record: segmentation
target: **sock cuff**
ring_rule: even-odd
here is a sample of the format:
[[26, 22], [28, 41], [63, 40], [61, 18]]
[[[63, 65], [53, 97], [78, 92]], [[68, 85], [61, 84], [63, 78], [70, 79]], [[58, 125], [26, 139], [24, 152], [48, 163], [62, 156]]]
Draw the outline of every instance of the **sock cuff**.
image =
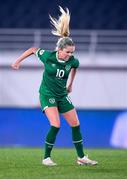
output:
[[51, 130], [55, 132], [58, 132], [60, 128], [60, 127], [51, 126]]
[[80, 125], [71, 127], [73, 132], [74, 129], [75, 130], [79, 130], [80, 129]]
[[56, 129], [60, 129], [60, 127], [52, 126], [50, 127], [55, 130]]

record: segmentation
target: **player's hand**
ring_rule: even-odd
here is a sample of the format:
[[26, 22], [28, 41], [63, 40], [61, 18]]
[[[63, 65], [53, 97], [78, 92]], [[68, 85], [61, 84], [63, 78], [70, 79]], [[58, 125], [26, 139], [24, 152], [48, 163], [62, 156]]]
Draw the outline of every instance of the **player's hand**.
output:
[[20, 66], [20, 64], [19, 63], [15, 63], [10, 66], [15, 70], [18, 70]]

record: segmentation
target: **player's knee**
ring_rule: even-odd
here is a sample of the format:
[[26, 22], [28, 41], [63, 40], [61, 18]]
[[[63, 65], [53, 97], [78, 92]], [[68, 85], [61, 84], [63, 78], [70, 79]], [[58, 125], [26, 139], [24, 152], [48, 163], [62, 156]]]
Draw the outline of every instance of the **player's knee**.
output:
[[56, 125], [55, 127], [60, 128], [60, 125]]
[[51, 127], [52, 126], [59, 128], [60, 128], [60, 122], [56, 122], [58, 123], [51, 123]]
[[76, 126], [80, 126], [78, 125], [80, 124], [78, 120], [73, 120], [71, 124], [72, 127]]

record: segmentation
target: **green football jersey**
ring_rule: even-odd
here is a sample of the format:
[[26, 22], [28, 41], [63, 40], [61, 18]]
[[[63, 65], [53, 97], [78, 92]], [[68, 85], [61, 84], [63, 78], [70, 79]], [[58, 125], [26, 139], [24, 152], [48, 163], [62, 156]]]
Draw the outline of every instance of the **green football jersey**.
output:
[[58, 98], [60, 97], [68, 94], [66, 86], [68, 77], [71, 70], [71, 68], [78, 68], [79, 64], [79, 61], [73, 56], [72, 55], [68, 61], [59, 60], [57, 57], [57, 51], [47, 51], [42, 49], [38, 49], [36, 54], [38, 58], [42, 63], [43, 61], [44, 67], [44, 71], [42, 80], [39, 91], [41, 94], [58, 97]]

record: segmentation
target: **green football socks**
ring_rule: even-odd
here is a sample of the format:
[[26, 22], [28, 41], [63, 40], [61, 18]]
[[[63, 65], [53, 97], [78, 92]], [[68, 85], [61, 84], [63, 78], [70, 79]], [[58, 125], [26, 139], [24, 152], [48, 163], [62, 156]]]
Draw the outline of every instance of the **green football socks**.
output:
[[44, 159], [45, 159], [51, 156], [51, 152], [56, 139], [56, 136], [59, 130], [59, 128], [54, 126], [51, 126], [51, 127], [47, 135], [45, 143], [45, 150]]
[[80, 126], [74, 126], [76, 127], [72, 127], [72, 139], [76, 149], [78, 157], [82, 158], [83, 157], [84, 157], [83, 147], [82, 140], [83, 142], [82, 137], [80, 130]]

